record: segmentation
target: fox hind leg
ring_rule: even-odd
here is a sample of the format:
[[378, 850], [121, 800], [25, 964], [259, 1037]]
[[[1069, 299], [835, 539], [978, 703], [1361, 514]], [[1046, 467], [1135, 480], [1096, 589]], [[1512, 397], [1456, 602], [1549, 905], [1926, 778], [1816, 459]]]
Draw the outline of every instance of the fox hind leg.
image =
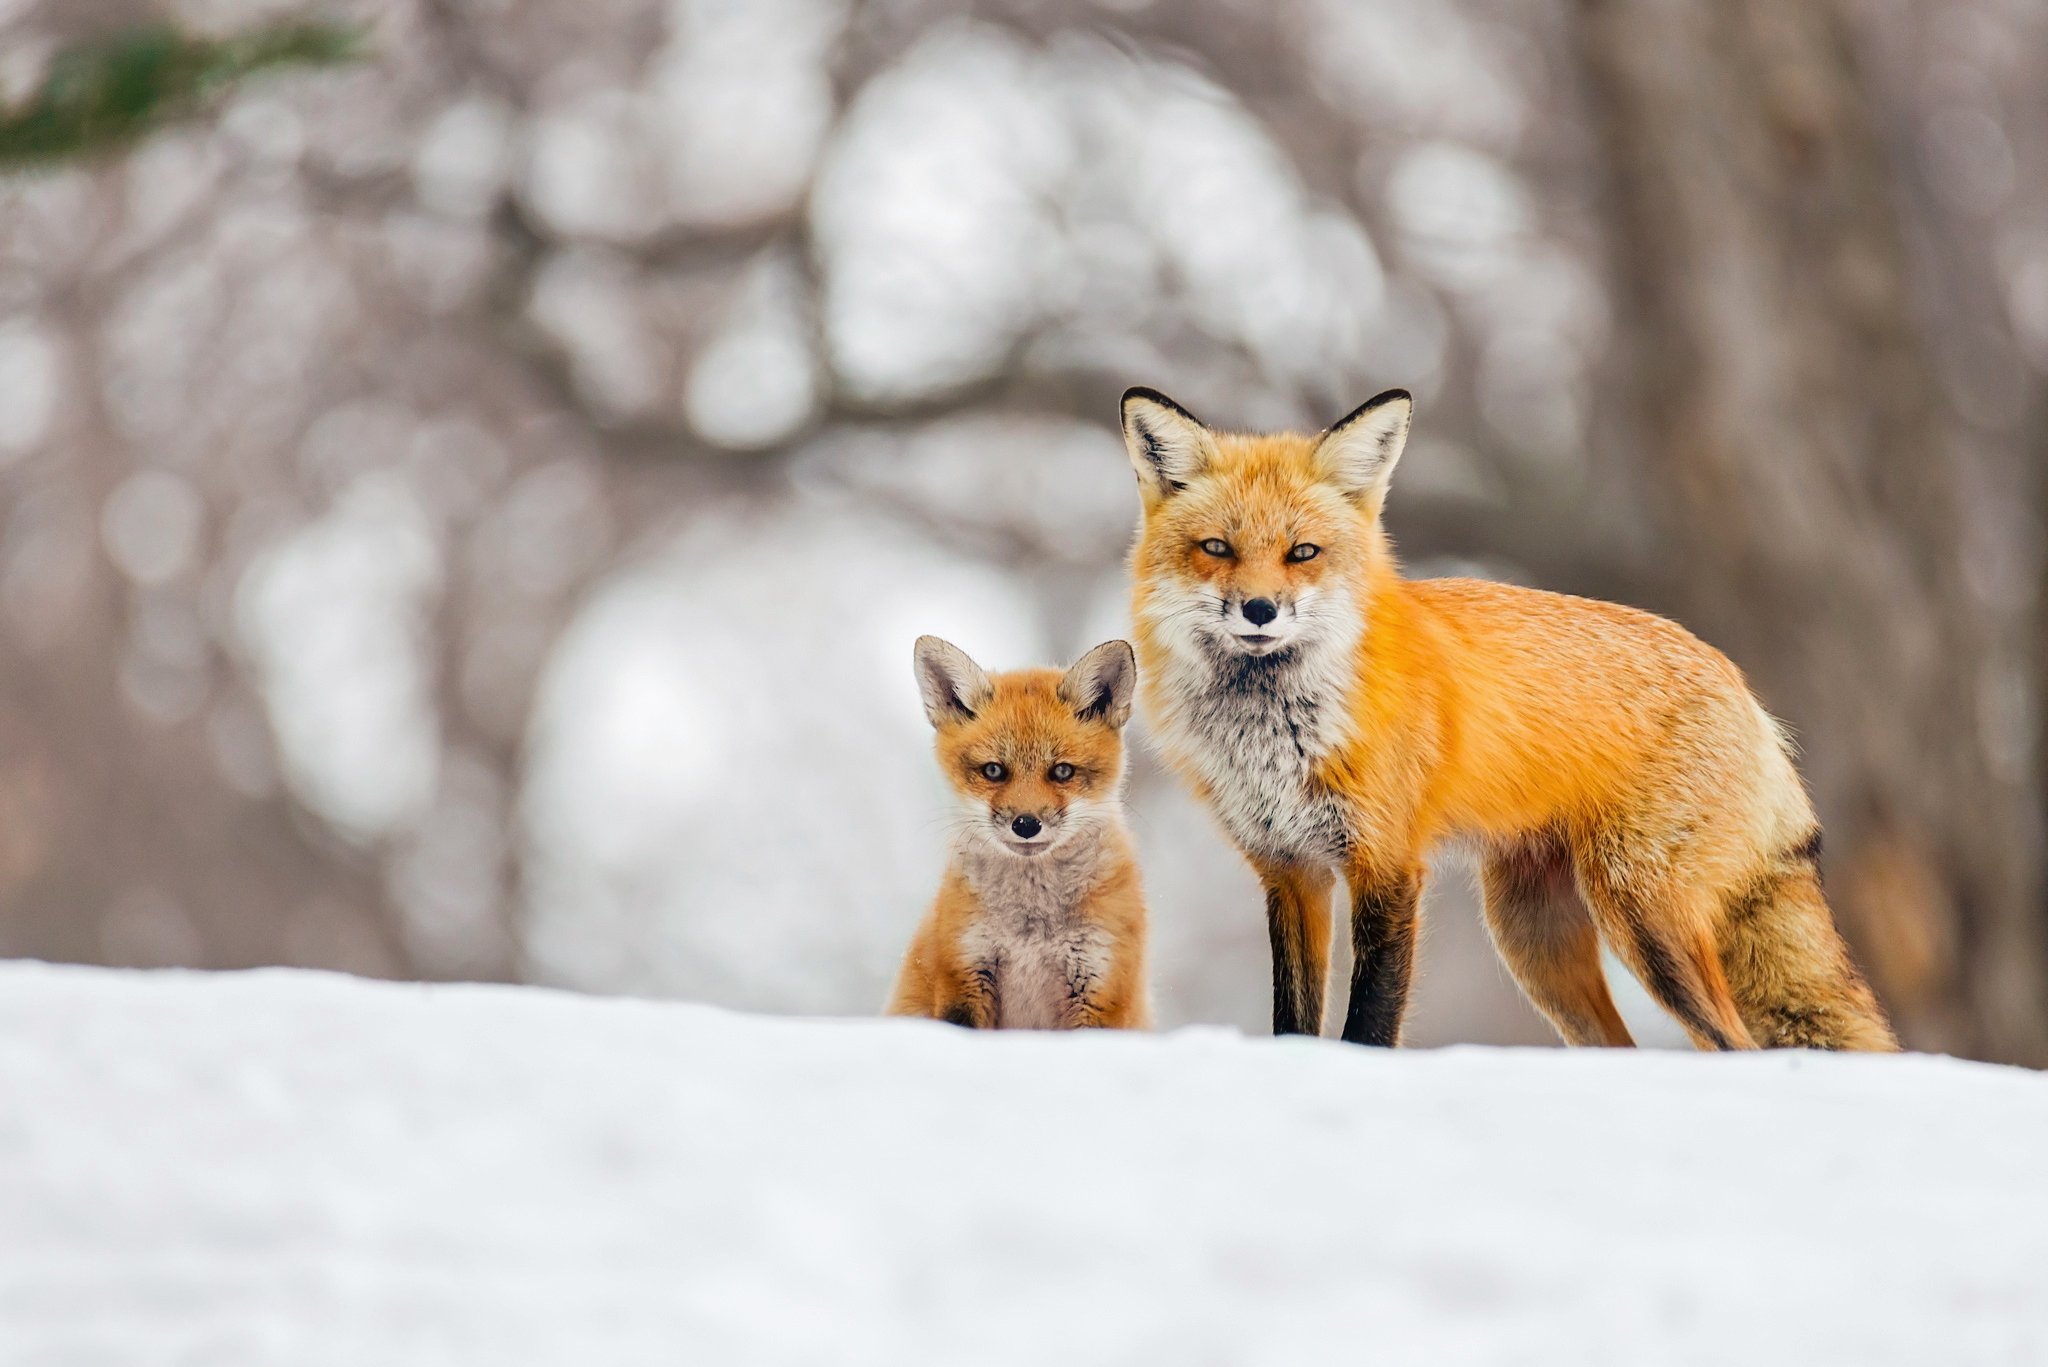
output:
[[1578, 893], [1568, 851], [1553, 837], [1537, 837], [1486, 852], [1480, 863], [1485, 917], [1494, 945], [1528, 1000], [1553, 1026], [1568, 1045], [1579, 1046], [1633, 1047], [1633, 1039], [1614, 1005], [1601, 964], [1598, 934]]
[[1713, 899], [1641, 874], [1623, 861], [1582, 850], [1576, 860], [1580, 889], [1600, 935], [1658, 1003], [1678, 1021], [1698, 1048], [1715, 1050], [1753, 1049], [1757, 1047], [1730, 991], [1712, 931], [1719, 912]]

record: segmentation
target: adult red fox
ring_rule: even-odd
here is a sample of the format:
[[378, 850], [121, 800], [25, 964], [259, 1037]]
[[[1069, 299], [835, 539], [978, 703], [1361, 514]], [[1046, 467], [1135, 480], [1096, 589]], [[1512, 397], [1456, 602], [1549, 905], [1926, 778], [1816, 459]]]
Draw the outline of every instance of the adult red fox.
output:
[[1150, 1016], [1145, 973], [1145, 910], [1134, 849], [1122, 818], [1123, 728], [1130, 715], [1137, 668], [1129, 644], [1113, 640], [1093, 649], [1064, 674], [1047, 668], [988, 676], [960, 649], [929, 635], [917, 641], [914, 661], [939, 763], [960, 807], [949, 863], [937, 900], [912, 939], [887, 1014], [932, 1017], [975, 1028], [1149, 1028]]
[[1632, 1045], [1602, 976], [1599, 945], [1607, 944], [1701, 1048], [1897, 1049], [1890, 1027], [1836, 932], [1818, 880], [1820, 833], [1784, 736], [1725, 657], [1670, 621], [1621, 606], [1476, 580], [1404, 580], [1379, 517], [1410, 427], [1411, 396], [1397, 389], [1376, 397], [1319, 435], [1214, 432], [1164, 395], [1139, 387], [1123, 397], [1123, 430], [1144, 506], [1134, 561], [1134, 617], [1147, 715], [1164, 754], [1209, 804], [1262, 880], [1272, 949], [1275, 1033], [1321, 1031], [1335, 871], [1348, 881], [1355, 962], [1343, 1038], [1372, 1045], [1397, 1044], [1410, 982], [1425, 853], [1447, 839], [1468, 842], [1480, 854], [1486, 918], [1496, 947], [1529, 999], [1569, 1044]]

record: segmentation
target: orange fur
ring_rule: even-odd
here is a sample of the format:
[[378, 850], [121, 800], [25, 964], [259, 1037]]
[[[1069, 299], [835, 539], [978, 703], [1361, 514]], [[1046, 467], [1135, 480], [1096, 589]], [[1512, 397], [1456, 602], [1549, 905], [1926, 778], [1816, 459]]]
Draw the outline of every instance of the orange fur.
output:
[[[1393, 1044], [1404, 1007], [1424, 858], [1434, 845], [1458, 839], [1480, 850], [1489, 929], [1524, 991], [1569, 1043], [1630, 1043], [1600, 972], [1599, 943], [1606, 942], [1702, 1046], [1808, 1045], [1895, 1049], [1886, 1021], [1835, 933], [1817, 884], [1818, 827], [1782, 736], [1729, 660], [1672, 622], [1630, 608], [1489, 582], [1403, 579], [1379, 518], [1408, 427], [1407, 395], [1384, 395], [1323, 435], [1216, 433], [1150, 390], [1126, 396], [1125, 427], [1145, 506], [1134, 554], [1134, 605], [1147, 711], [1166, 756], [1211, 801], [1266, 883], [1270, 921], [1277, 905], [1302, 930], [1288, 938], [1275, 922], [1275, 1028], [1319, 1030], [1327, 945], [1315, 944], [1317, 915], [1296, 909], [1326, 895], [1331, 866], [1345, 872], [1353, 900], [1355, 970], [1345, 1037]], [[1275, 742], [1240, 745], [1235, 718], [1269, 726]]]
[[[958, 825], [939, 895], [913, 938], [886, 1013], [933, 1018], [979, 1028], [1150, 1028], [1145, 973], [1146, 914], [1134, 848], [1122, 819], [1123, 742], [1136, 670], [1129, 647], [1120, 641], [1100, 646], [1064, 675], [1049, 668], [986, 676], [963, 654], [931, 637], [919, 642], [919, 666], [939, 764], [958, 802]], [[1026, 818], [1040, 827], [1031, 840], [1017, 840], [1015, 822]]]

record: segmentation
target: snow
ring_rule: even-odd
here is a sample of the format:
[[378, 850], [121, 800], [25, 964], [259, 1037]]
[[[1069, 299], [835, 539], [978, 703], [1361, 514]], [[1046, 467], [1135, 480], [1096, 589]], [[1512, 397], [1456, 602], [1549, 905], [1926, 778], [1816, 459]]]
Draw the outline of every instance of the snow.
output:
[[210, 975], [0, 966], [0, 1360], [10, 1364], [791, 1364], [1613, 1363], [2018, 1363], [2048, 1354], [2048, 1079], [1945, 1059], [1459, 1049], [1389, 1053], [1196, 1028], [1162, 1036], [974, 1034], [928, 1023], [794, 1020], [525, 988], [395, 985], [287, 971]]

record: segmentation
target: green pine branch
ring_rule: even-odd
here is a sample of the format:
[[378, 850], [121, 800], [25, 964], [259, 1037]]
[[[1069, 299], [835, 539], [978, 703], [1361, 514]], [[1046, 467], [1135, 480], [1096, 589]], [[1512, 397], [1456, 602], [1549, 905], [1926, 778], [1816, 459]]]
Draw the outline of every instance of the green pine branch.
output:
[[322, 23], [295, 23], [260, 28], [222, 39], [197, 38], [167, 25], [139, 28], [61, 51], [53, 60], [43, 85], [26, 100], [0, 113], [0, 172], [57, 165], [118, 151], [159, 127], [204, 111], [229, 87], [257, 72], [280, 67], [329, 65], [353, 60], [362, 53], [361, 31]]

